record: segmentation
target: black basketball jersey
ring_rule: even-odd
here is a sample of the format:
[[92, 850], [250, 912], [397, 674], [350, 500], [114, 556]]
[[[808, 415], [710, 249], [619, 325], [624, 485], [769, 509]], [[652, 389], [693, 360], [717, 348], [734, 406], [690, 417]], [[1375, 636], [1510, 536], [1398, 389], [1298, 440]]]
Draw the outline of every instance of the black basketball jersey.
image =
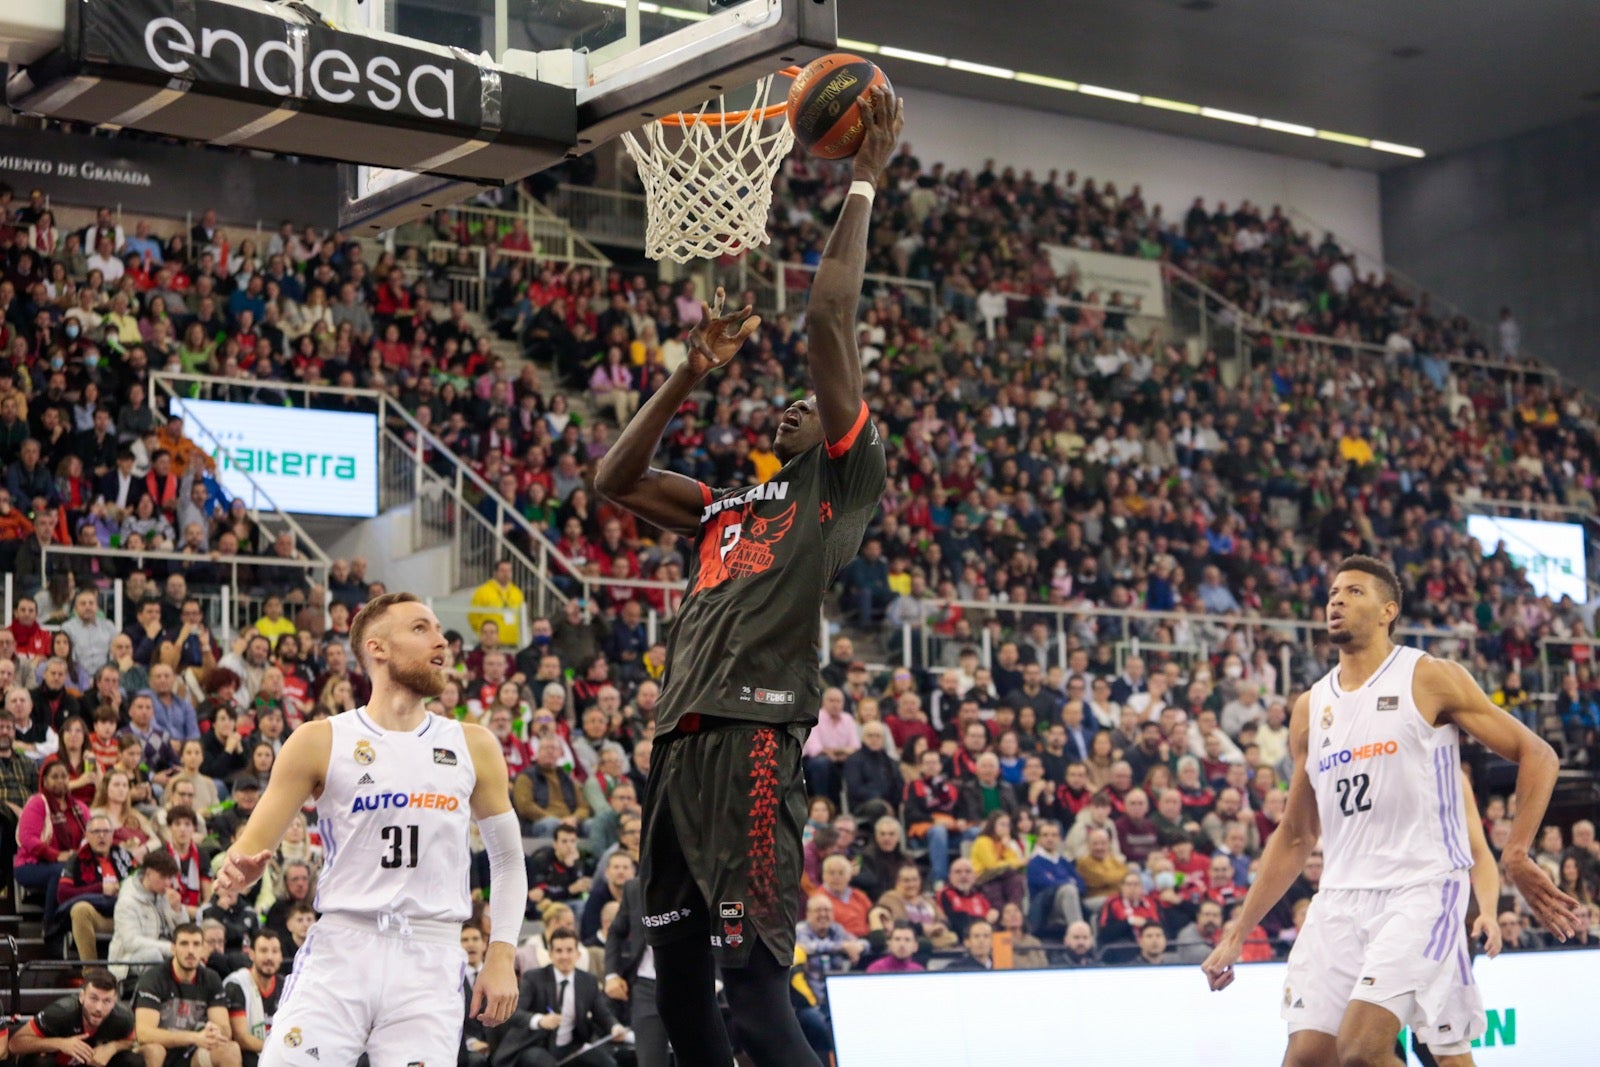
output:
[[658, 736], [671, 732], [683, 714], [692, 713], [773, 724], [814, 724], [820, 703], [819, 630], [821, 603], [836, 575], [856, 554], [885, 484], [886, 461], [882, 443], [864, 402], [853, 429], [837, 443], [819, 446], [791, 459], [766, 484], [714, 491], [702, 485], [705, 504], [687, 578], [689, 591], [670, 630], [668, 659], [657, 716]]

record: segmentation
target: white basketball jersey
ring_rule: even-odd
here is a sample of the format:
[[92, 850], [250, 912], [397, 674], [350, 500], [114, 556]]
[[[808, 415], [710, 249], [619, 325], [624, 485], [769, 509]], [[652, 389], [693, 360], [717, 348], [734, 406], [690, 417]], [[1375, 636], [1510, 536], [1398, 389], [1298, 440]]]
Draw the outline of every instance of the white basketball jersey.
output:
[[316, 804], [325, 857], [315, 905], [319, 912], [349, 913], [368, 918], [389, 912], [410, 919], [462, 922], [470, 918], [470, 801], [476, 778], [463, 729], [459, 722], [430, 714], [415, 732], [385, 731], [375, 725], [362, 708], [331, 717], [332, 740], [325, 786]]
[[1424, 652], [1397, 646], [1379, 669], [1354, 693], [1339, 688], [1337, 667], [1314, 685], [1310, 695], [1310, 731], [1306, 770], [1315, 792], [1321, 825], [1324, 866], [1321, 887], [1333, 889], [1391, 889], [1431, 881], [1472, 866], [1459, 779], [1459, 734], [1453, 725], [1430, 726], [1419, 713], [1413, 694], [1414, 671]]

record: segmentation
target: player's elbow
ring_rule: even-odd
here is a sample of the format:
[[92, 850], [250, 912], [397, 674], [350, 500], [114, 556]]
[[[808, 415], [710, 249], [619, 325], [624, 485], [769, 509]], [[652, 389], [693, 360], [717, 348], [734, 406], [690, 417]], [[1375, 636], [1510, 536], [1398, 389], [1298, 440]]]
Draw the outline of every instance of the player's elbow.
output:
[[608, 456], [601, 459], [596, 468], [594, 482], [594, 489], [608, 500], [621, 504], [621, 498], [633, 488], [633, 484], [625, 476], [616, 463]]
[[1519, 766], [1536, 768], [1554, 775], [1560, 770], [1560, 760], [1549, 742], [1530, 732], [1524, 736], [1517, 761]]

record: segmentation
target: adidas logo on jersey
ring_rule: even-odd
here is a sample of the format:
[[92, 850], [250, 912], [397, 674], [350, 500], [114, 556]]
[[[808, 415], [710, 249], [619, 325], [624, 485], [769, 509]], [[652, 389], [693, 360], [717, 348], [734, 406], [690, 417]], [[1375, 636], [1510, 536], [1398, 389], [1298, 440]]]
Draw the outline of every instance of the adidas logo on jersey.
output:
[[375, 785], [374, 781], [368, 773], [364, 773], [358, 781], [356, 785], [361, 786]]
[[306, 1050], [306, 1055], [313, 1060], [320, 1060], [320, 1056], [317, 1047], [312, 1047]]
[[1331, 747], [1331, 739], [1325, 737], [1321, 747], [1326, 748]]
[[1303, 998], [1296, 998], [1292, 1006], [1295, 1009], [1300, 1009], [1304, 1008]]

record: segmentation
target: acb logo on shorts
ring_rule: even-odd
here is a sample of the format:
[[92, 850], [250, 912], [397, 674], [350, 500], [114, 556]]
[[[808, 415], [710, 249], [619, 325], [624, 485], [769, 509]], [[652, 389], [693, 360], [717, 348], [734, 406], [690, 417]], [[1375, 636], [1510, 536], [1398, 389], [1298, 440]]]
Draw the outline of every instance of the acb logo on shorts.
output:
[[300, 1047], [302, 1043], [302, 1034], [300, 1028], [294, 1026], [286, 1032], [283, 1039], [283, 1043], [286, 1047], [291, 1049]]
[[353, 758], [357, 764], [364, 766], [371, 765], [375, 760], [375, 750], [368, 740], [362, 739], [356, 743], [353, 753]]

